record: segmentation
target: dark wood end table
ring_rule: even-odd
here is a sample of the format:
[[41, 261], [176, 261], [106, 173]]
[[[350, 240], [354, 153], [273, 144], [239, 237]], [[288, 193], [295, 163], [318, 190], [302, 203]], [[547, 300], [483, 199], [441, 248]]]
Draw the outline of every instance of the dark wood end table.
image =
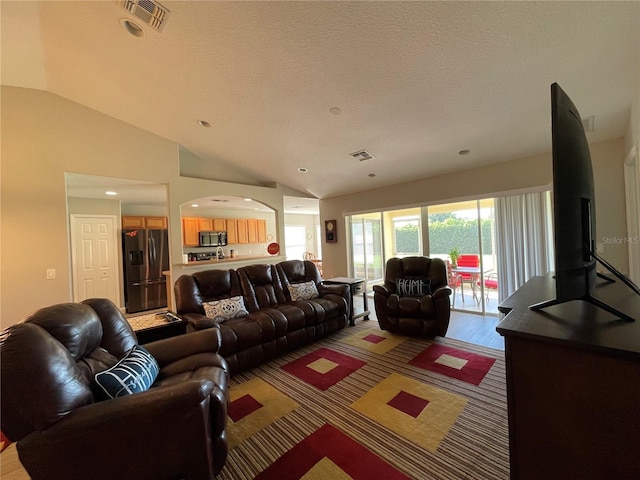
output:
[[[329, 285], [334, 284], [341, 284], [348, 285], [350, 290], [351, 298], [349, 317], [349, 326], [355, 326], [355, 319], [357, 318], [364, 317], [363, 320], [369, 320], [369, 316], [370, 312], [368, 308], [368, 300], [366, 292], [366, 283], [364, 279], [344, 277], [334, 277], [323, 281], [322, 283]], [[359, 293], [363, 293], [363, 301], [364, 311], [355, 315], [354, 314], [353, 296]]]
[[127, 319], [131, 325], [138, 339], [138, 343], [142, 345], [150, 342], [167, 338], [179, 335], [186, 333], [186, 327], [188, 322], [173, 312], [161, 312], [154, 314], [144, 315], [140, 317], [131, 317]]

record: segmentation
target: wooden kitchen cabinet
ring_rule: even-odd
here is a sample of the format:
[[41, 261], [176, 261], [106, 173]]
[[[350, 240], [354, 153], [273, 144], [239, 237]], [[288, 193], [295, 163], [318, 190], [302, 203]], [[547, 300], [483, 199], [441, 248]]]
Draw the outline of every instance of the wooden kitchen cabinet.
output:
[[122, 216], [122, 228], [145, 228], [145, 217], [141, 216]]
[[248, 241], [248, 243], [257, 243], [258, 241], [258, 237], [257, 222], [259, 222], [255, 219], [247, 219]]
[[213, 226], [213, 219], [209, 218], [198, 218], [198, 231], [211, 231], [216, 229]]
[[183, 217], [182, 220], [183, 246], [199, 246], [199, 219], [192, 217]]
[[238, 234], [237, 219], [226, 219], [226, 223], [227, 241], [228, 244], [234, 244], [238, 243]]
[[145, 217], [145, 227], [151, 229], [167, 229], [168, 227], [167, 217]]
[[248, 230], [248, 219], [237, 219], [237, 239], [238, 239], [237, 243], [242, 244], [249, 243]]
[[257, 220], [257, 239], [258, 243], [266, 243], [267, 239], [266, 240], [267, 234], [266, 220]]
[[122, 228], [143, 228], [164, 229], [168, 228], [168, 223], [166, 217], [158, 217], [136, 216], [122, 216]]
[[227, 231], [226, 220], [226, 219], [215, 218], [213, 219], [212, 220], [212, 230], [217, 231]]

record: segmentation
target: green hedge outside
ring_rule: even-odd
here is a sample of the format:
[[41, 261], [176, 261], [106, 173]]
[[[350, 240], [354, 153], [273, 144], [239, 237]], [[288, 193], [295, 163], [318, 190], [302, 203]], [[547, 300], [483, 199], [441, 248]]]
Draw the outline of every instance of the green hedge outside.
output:
[[[429, 225], [429, 237], [430, 253], [434, 255], [447, 255], [453, 247], [457, 247], [461, 254], [479, 254], [477, 220], [469, 220], [453, 217], [449, 217], [440, 221], [432, 221]], [[400, 253], [409, 253], [419, 251], [419, 236], [418, 227], [414, 225], [407, 225], [396, 230], [396, 251]], [[492, 237], [491, 233], [492, 223], [490, 219], [482, 219], [481, 224], [483, 254], [488, 255], [493, 253]]]

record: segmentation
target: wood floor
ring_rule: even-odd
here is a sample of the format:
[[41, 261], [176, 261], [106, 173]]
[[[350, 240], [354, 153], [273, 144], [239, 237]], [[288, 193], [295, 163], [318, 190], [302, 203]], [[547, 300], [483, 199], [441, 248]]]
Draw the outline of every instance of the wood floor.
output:
[[495, 316], [485, 316], [478, 314], [465, 313], [452, 311], [450, 322], [446, 337], [456, 339], [500, 350], [504, 350], [504, 340], [502, 336], [497, 333], [496, 328], [501, 319]]
[[[504, 350], [504, 338], [497, 333], [496, 327], [502, 319], [494, 315], [484, 315], [452, 310], [450, 318], [450, 322], [447, 333], [447, 337], [500, 350]], [[359, 295], [354, 298], [354, 312], [357, 314], [363, 311], [363, 297]], [[377, 319], [375, 315], [375, 310], [372, 297], [368, 297], [368, 306], [370, 313], [369, 317], [377, 324]], [[362, 321], [358, 318], [357, 322]]]

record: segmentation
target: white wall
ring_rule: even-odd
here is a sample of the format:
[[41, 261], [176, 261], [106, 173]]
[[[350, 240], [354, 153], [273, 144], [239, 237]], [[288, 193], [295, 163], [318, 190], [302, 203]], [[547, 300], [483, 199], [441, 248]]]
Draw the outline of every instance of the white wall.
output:
[[[549, 153], [411, 182], [386, 188], [367, 191], [320, 201], [321, 223], [328, 219], [338, 219], [338, 243], [331, 244], [323, 243], [323, 269], [325, 277], [348, 275], [345, 217], [347, 214], [394, 209], [409, 206], [420, 206], [459, 201], [476, 197], [513, 193], [550, 186], [552, 182], [551, 154]], [[596, 195], [597, 236], [624, 236], [626, 231], [623, 175], [624, 141], [620, 139], [590, 145], [594, 171]], [[628, 271], [628, 254], [625, 246], [612, 245], [606, 247], [604, 255], [613, 265], [624, 271]]]
[[[41, 91], [11, 87], [2, 87], [1, 96], [2, 211], [1, 252], [1, 323], [2, 327], [18, 322], [25, 315], [42, 306], [71, 300], [70, 252], [68, 232], [68, 217], [64, 172], [72, 172], [156, 181], [165, 184], [177, 170], [176, 162], [177, 148], [176, 144], [54, 95]], [[45, 273], [47, 268], [55, 268], [58, 276], [53, 280], [46, 280]], [[46, 242], [42, 240], [42, 233], [46, 233]]]
[[[50, 93], [29, 89], [1, 86], [1, 147], [2, 169], [0, 205], [1, 216], [0, 247], [0, 324], [3, 328], [18, 322], [26, 315], [41, 307], [56, 303], [72, 301], [70, 250], [65, 172], [150, 181], [167, 185], [171, 258], [174, 264], [181, 261], [182, 252], [180, 206], [194, 198], [210, 196], [212, 191], [222, 195], [249, 196], [280, 212], [283, 208], [283, 196], [292, 194], [291, 190], [279, 186], [265, 187], [179, 177], [179, 146], [175, 143]], [[278, 238], [283, 238], [283, 218], [276, 217]], [[45, 280], [47, 268], [55, 268], [58, 276], [53, 280]], [[181, 273], [179, 266], [174, 273], [174, 279]], [[46, 242], [42, 240], [42, 232], [46, 232]]]

